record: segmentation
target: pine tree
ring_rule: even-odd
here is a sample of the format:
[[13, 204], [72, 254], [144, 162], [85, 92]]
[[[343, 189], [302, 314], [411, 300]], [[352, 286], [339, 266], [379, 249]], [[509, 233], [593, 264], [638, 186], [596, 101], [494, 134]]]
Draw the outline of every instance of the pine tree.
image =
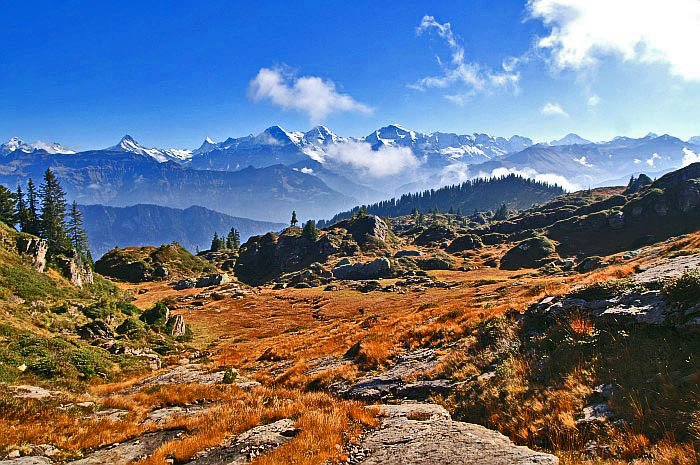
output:
[[217, 232], [215, 232], [212, 241], [211, 245], [210, 250], [214, 252], [219, 251], [221, 243], [219, 236]]
[[226, 241], [226, 248], [230, 250], [237, 250], [240, 246], [240, 235], [235, 228], [231, 228], [227, 236]]
[[49, 167], [46, 172], [44, 178], [44, 182], [41, 186], [40, 191], [40, 196], [42, 203], [40, 221], [40, 236], [48, 241], [48, 256], [54, 256], [67, 251], [70, 247], [70, 241], [66, 233], [66, 227], [65, 220], [67, 203], [66, 205], [65, 194], [58, 180]]
[[506, 204], [504, 202], [495, 213], [494, 218], [492, 218], [496, 221], [502, 221], [508, 219], [510, 213], [508, 208]]
[[16, 199], [15, 194], [5, 187], [0, 184], [0, 221], [10, 226], [14, 227], [17, 222]]
[[30, 223], [30, 213], [26, 203], [25, 197], [20, 185], [18, 184], [16, 195], [17, 207], [17, 221], [19, 224], [20, 231], [24, 232], [28, 232]]
[[298, 222], [295, 210], [294, 212], [293, 210], [291, 219], [290, 224], [291, 227], [296, 227], [298, 223]]
[[28, 182], [27, 203], [28, 216], [27, 229], [25, 232], [38, 236], [41, 234], [41, 224], [38, 209], [38, 193], [31, 177]]
[[79, 256], [87, 258], [87, 254], [89, 253], [87, 235], [83, 227], [83, 222], [82, 213], [78, 207], [77, 202], [74, 201], [71, 206], [69, 213], [68, 226], [68, 234], [73, 248]]
[[305, 224], [302, 232], [302, 236], [310, 240], [315, 241], [319, 238], [319, 232], [317, 228], [314, 220], [308, 220]]

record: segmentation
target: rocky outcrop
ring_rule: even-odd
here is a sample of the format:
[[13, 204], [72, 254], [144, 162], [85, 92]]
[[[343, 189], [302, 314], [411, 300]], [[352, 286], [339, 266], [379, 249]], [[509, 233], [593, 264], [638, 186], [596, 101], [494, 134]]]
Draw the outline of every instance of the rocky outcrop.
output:
[[183, 435], [183, 431], [170, 430], [144, 434], [131, 440], [99, 449], [86, 457], [69, 463], [69, 465], [102, 465], [108, 463], [112, 465], [124, 465], [135, 462], [140, 458], [151, 455], [158, 447]]
[[94, 320], [77, 328], [77, 333], [81, 338], [90, 340], [101, 339], [114, 339], [114, 333], [110, 327], [102, 320]]
[[67, 278], [71, 283], [77, 287], [82, 287], [86, 285], [94, 283], [94, 278], [92, 270], [88, 264], [84, 263], [77, 257], [70, 257], [60, 256], [53, 259], [65, 278]]
[[357, 280], [378, 279], [391, 277], [392, 271], [392, 265], [389, 259], [382, 257], [366, 263], [358, 263], [342, 262], [332, 270], [335, 278], [343, 280]]
[[365, 245], [369, 242], [374, 241], [386, 242], [389, 235], [389, 226], [380, 218], [373, 215], [364, 215], [347, 220], [341, 221], [326, 229], [333, 230], [344, 229], [351, 235], [354, 241], [361, 245]]
[[483, 248], [483, 243], [480, 237], [476, 235], [470, 234], [465, 234], [467, 235], [460, 236], [453, 240], [449, 245], [446, 250], [451, 253], [460, 252], [467, 250], [477, 250]]
[[625, 195], [635, 194], [653, 183], [651, 178], [645, 174], [641, 173], [638, 177], [632, 177], [629, 182], [627, 187], [624, 192]]
[[203, 276], [196, 278], [188, 278], [171, 283], [171, 284], [175, 290], [179, 290], [195, 288], [200, 288], [223, 285], [233, 282], [232, 278], [225, 273], [214, 274]]
[[553, 455], [537, 452], [523, 446], [517, 446], [509, 439], [498, 432], [490, 430], [482, 426], [452, 420], [444, 408], [434, 404], [418, 404], [381, 405], [377, 407], [382, 418], [381, 427], [370, 432], [362, 441], [360, 447], [361, 458], [350, 461], [366, 465], [394, 465], [415, 464], [446, 465], [455, 463], [477, 465], [558, 465], [558, 459]]
[[555, 246], [550, 240], [542, 236], [538, 236], [523, 241], [512, 248], [501, 258], [500, 265], [500, 269], [511, 270], [516, 270], [524, 268], [538, 268], [553, 260], [552, 256], [555, 252]]
[[238, 465], [247, 463], [259, 455], [288, 442], [295, 437], [299, 430], [295, 426], [294, 421], [286, 418], [272, 423], [255, 427], [233, 438], [222, 445], [198, 453], [192, 461], [188, 462], [188, 465], [216, 465], [221, 464]]
[[48, 249], [48, 245], [46, 240], [27, 235], [22, 235], [17, 238], [17, 247], [18, 251], [21, 255], [25, 255], [31, 258], [35, 270], [39, 272], [44, 272], [46, 265], [46, 256]]
[[415, 238], [414, 243], [420, 246], [425, 246], [450, 240], [456, 237], [456, 234], [452, 228], [444, 224], [438, 223], [432, 224]]

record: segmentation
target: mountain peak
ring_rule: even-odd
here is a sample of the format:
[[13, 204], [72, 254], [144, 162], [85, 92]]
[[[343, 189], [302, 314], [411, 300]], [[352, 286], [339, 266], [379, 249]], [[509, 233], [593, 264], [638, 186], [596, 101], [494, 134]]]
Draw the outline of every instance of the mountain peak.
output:
[[550, 145], [582, 145], [593, 143], [586, 139], [585, 139], [574, 133], [570, 133], [558, 140], [553, 140]]

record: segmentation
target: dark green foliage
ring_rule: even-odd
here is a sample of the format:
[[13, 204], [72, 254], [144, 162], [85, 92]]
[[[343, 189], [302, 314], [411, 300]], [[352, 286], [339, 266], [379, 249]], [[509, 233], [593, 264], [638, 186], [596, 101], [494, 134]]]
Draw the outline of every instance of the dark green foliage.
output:
[[309, 240], [316, 241], [319, 237], [319, 232], [317, 228], [314, 220], [308, 220], [305, 224], [302, 232], [302, 236]]
[[221, 250], [224, 248], [223, 239], [219, 237], [219, 236], [217, 232], [215, 232], [211, 243], [210, 250], [214, 252]]
[[165, 327], [169, 314], [169, 310], [166, 305], [162, 302], [157, 302], [153, 307], [147, 310], [142, 313], [139, 319], [145, 323], [150, 326], [157, 327]]
[[39, 215], [38, 194], [32, 179], [30, 178], [28, 182], [27, 203], [27, 214], [28, 218], [25, 232], [38, 236], [41, 232], [41, 228]]
[[638, 287], [641, 289], [641, 285], [635, 284], [631, 279], [620, 279], [594, 283], [574, 291], [569, 294], [570, 297], [582, 299], [590, 301], [607, 299], [633, 290]]
[[14, 227], [17, 221], [16, 200], [15, 194], [5, 187], [0, 184], [0, 221], [10, 226]]
[[496, 211], [493, 218], [494, 221], [503, 221], [508, 219], [510, 215], [510, 211], [505, 203], [503, 203]]
[[226, 247], [230, 250], [238, 250], [240, 246], [240, 233], [235, 228], [231, 228], [227, 236], [226, 241]]
[[146, 329], [146, 325], [138, 318], [132, 316], [125, 319], [116, 329], [117, 334], [124, 335], [131, 339], [135, 339], [139, 337], [145, 333]]
[[30, 215], [30, 211], [27, 205], [24, 194], [20, 185], [18, 185], [16, 195], [15, 193], [17, 204], [17, 221], [19, 224], [19, 230], [23, 232], [29, 232], [31, 220]]
[[238, 376], [238, 372], [230, 367], [225, 370], [224, 376], [222, 382], [224, 384], [230, 384], [234, 383]]
[[416, 211], [427, 211], [434, 212], [458, 209], [462, 211], [485, 210], [496, 208], [506, 202], [511, 209], [525, 209], [536, 203], [543, 203], [556, 196], [563, 194], [564, 190], [560, 186], [536, 181], [512, 174], [504, 177], [484, 179], [474, 179], [458, 185], [448, 186], [438, 189], [433, 189], [418, 193], [403, 194], [399, 199], [394, 198], [363, 207], [358, 206], [349, 211], [337, 214], [331, 220], [319, 222], [321, 228], [356, 215], [364, 208], [367, 213], [383, 217], [393, 217], [411, 214]]
[[78, 255], [84, 259], [87, 259], [88, 245], [87, 235], [83, 227], [83, 221], [82, 214], [78, 207], [77, 203], [74, 201], [71, 206], [69, 213], [68, 225], [67, 232], [73, 248]]
[[295, 210], [294, 212], [293, 210], [291, 219], [290, 224], [291, 227], [297, 227], [295, 226], [299, 223], [298, 222], [297, 216]]
[[141, 312], [137, 307], [130, 303], [123, 300], [100, 299], [99, 301], [92, 304], [81, 309], [83, 314], [87, 317], [93, 319], [104, 319], [109, 316], [123, 314], [128, 316], [137, 315]]
[[48, 255], [51, 257], [67, 252], [70, 248], [70, 241], [67, 235], [65, 218], [66, 214], [66, 206], [65, 193], [60, 185], [59, 181], [51, 170], [47, 169], [41, 189], [40, 195], [42, 203], [40, 220], [41, 226], [40, 236], [48, 241]]
[[550, 256], [555, 253], [555, 248], [554, 243], [544, 236], [538, 236], [524, 240], [506, 252], [502, 258], [500, 264], [501, 268], [507, 270], [515, 270], [523, 268], [538, 268], [550, 260]]
[[663, 292], [670, 301], [677, 303], [684, 307], [689, 307], [700, 302], [700, 272], [696, 270], [686, 272], [681, 276], [666, 283], [663, 287]]

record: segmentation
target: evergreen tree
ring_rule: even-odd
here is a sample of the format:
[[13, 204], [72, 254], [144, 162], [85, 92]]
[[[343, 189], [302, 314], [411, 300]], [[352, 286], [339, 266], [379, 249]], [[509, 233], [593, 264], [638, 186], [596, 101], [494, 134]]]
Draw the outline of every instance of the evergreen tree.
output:
[[227, 236], [226, 241], [226, 248], [232, 250], [237, 250], [240, 246], [240, 234], [235, 228], [231, 228]]
[[418, 215], [417, 224], [421, 226], [423, 225], [425, 220], [424, 215], [421, 211]]
[[26, 203], [25, 197], [20, 185], [18, 184], [16, 195], [17, 205], [17, 221], [19, 224], [20, 231], [24, 232], [28, 232], [30, 223], [30, 213]]
[[44, 178], [44, 182], [41, 186], [40, 191], [40, 196], [42, 204], [41, 208], [40, 225], [40, 236], [48, 241], [48, 252], [49, 256], [54, 256], [70, 249], [70, 241], [67, 235], [65, 219], [67, 206], [65, 198], [65, 194], [58, 180], [49, 167], [46, 172]]
[[454, 215], [454, 211], [452, 206], [450, 206], [448, 213], [452, 215], [453, 213]]
[[502, 221], [508, 219], [508, 218], [510, 214], [509, 210], [506, 204], [504, 203], [498, 209], [495, 213], [493, 219], [496, 221]]
[[315, 241], [319, 238], [319, 232], [317, 228], [314, 220], [308, 220], [305, 224], [302, 232], [302, 236], [310, 240]]
[[214, 252], [219, 251], [221, 243], [219, 236], [217, 232], [215, 232], [212, 241], [211, 245], [210, 250]]
[[83, 227], [83, 222], [82, 213], [78, 207], [77, 202], [74, 201], [71, 206], [69, 213], [68, 226], [68, 234], [73, 248], [79, 256], [87, 258], [87, 254], [89, 253], [87, 235]]
[[0, 184], [0, 221], [12, 227], [14, 227], [17, 222], [16, 201], [15, 194], [5, 187]]
[[35, 184], [34, 184], [32, 179], [30, 178], [28, 182], [27, 203], [28, 216], [27, 229], [25, 232], [38, 236], [41, 234], [41, 223], [39, 215], [38, 196]]
[[291, 227], [296, 227], [298, 223], [298, 222], [295, 210], [294, 212], [293, 210], [291, 219], [290, 224]]

